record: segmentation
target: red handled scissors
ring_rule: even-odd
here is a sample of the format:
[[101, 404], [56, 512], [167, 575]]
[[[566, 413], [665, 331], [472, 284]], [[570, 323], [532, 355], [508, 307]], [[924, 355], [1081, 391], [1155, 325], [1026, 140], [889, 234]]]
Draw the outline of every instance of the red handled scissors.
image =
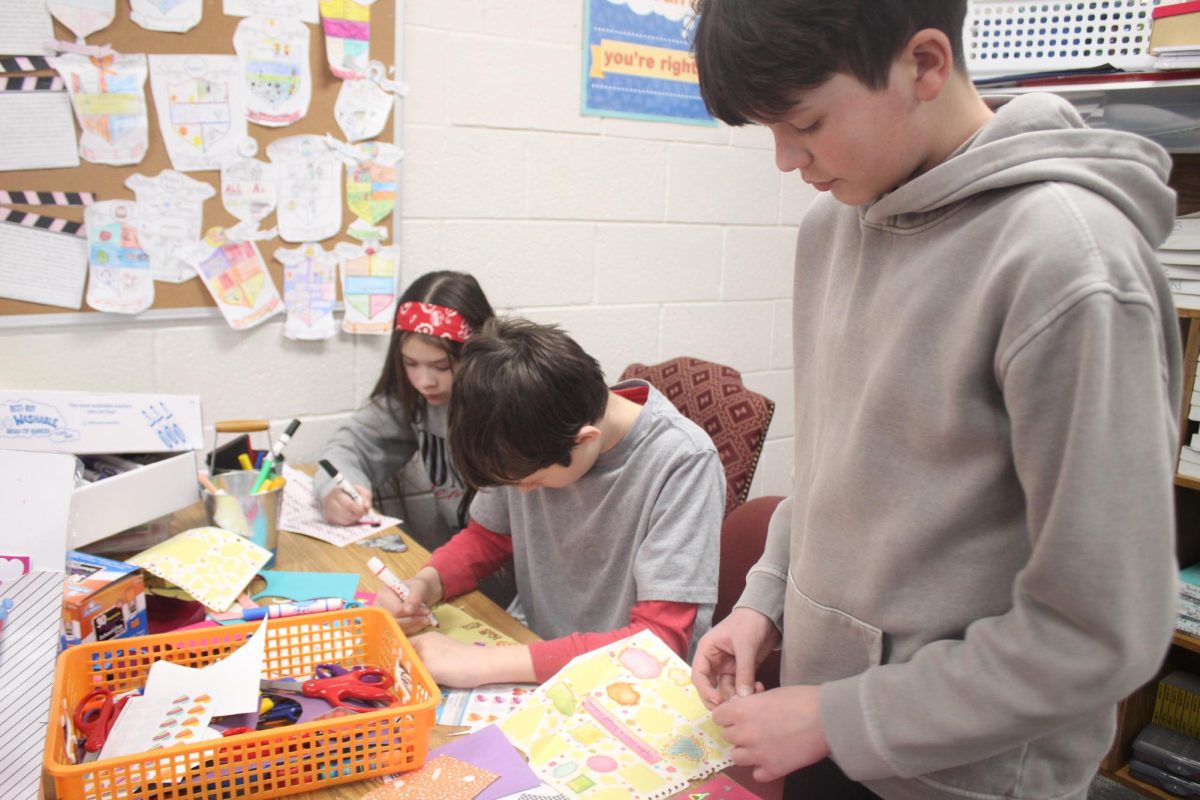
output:
[[77, 705], [73, 717], [75, 728], [81, 734], [84, 754], [82, 761], [87, 762], [96, 760], [118, 716], [128, 702], [130, 694], [114, 701], [112, 691], [104, 687], [97, 687], [88, 692]]
[[363, 712], [397, 704], [397, 698], [388, 690], [394, 683], [392, 676], [383, 670], [373, 667], [349, 670], [330, 664], [322, 664], [314, 671], [317, 677], [300, 683], [284, 680], [268, 680], [259, 682], [263, 691], [297, 694], [312, 698], [320, 698], [332, 706], [354, 712]]

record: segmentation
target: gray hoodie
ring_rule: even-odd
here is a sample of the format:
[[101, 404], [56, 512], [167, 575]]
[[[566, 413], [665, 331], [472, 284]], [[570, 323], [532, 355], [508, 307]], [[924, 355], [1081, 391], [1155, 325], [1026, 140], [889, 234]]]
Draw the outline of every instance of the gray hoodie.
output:
[[1136, 135], [1087, 129], [1069, 103], [1048, 94], [1001, 100], [996, 116], [946, 161], [865, 207], [846, 207], [822, 196], [800, 226], [794, 295], [796, 406], [795, 494], [775, 512], [764, 557], [751, 572], [741, 602], [772, 617], [783, 633], [784, 683], [820, 685], [821, 717], [834, 759], [846, 773], [886, 799], [1080, 800], [1115, 732], [1115, 703], [1153, 677], [1172, 636], [1175, 586], [1173, 489], [1182, 359], [1170, 292], [1153, 252], [1173, 226], [1174, 195], [1165, 185], [1170, 160], [1160, 148]]

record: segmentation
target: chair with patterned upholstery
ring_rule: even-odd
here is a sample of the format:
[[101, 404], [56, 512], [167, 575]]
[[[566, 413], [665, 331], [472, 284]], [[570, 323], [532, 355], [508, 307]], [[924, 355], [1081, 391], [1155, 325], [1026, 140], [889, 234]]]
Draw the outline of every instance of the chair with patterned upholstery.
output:
[[705, 430], [714, 442], [726, 476], [726, 516], [746, 500], [774, 410], [774, 402], [744, 386], [740, 373], [733, 368], [696, 358], [678, 357], [655, 365], [631, 364], [622, 373], [621, 380], [636, 378], [646, 380], [672, 402], [682, 414]]

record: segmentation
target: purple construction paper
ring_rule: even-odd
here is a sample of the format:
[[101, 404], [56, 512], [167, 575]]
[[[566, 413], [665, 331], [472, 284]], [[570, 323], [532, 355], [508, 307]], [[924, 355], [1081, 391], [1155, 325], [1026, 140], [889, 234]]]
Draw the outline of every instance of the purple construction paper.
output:
[[448, 755], [497, 774], [499, 778], [480, 793], [474, 800], [494, 800], [539, 786], [542, 782], [533, 772], [519, 753], [496, 725], [489, 725], [471, 734], [460, 737], [429, 753], [429, 760], [441, 755]]

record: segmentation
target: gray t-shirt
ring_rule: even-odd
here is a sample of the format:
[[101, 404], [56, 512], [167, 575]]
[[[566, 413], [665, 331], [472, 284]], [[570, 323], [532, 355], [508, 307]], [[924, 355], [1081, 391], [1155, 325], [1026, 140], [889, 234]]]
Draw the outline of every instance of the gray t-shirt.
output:
[[[579, 632], [603, 632], [629, 625], [629, 611], [636, 602], [654, 600], [700, 604], [692, 644], [709, 628], [717, 591], [720, 529], [724, 510], [724, 472], [714, 446], [704, 431], [681, 414], [653, 387], [632, 428], [575, 483], [560, 489], [539, 488], [526, 494], [511, 486], [481, 491], [472, 504], [471, 516], [488, 530], [512, 536], [517, 586], [529, 627], [545, 640]], [[646, 385], [643, 381], [626, 381], [613, 390]]]

